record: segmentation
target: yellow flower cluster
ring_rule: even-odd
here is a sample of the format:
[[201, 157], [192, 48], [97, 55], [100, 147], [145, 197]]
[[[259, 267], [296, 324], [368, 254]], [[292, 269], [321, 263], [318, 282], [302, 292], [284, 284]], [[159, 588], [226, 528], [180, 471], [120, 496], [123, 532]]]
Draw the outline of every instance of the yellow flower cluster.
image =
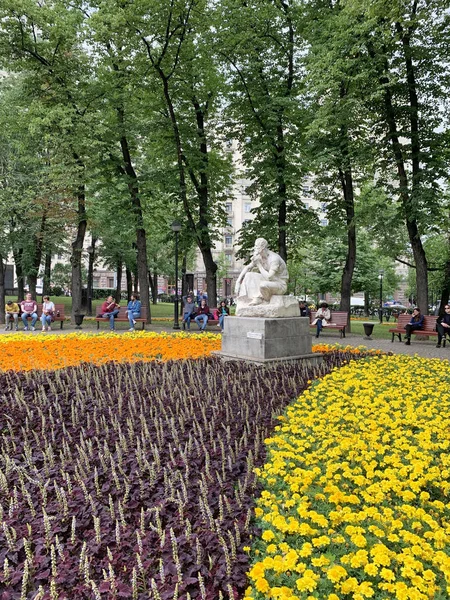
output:
[[245, 599], [310, 600], [387, 599], [412, 600], [450, 598], [450, 365], [446, 362], [399, 355], [374, 357], [350, 363], [313, 384], [287, 411], [272, 438], [268, 440], [268, 461], [262, 469], [256, 469], [264, 488], [255, 508], [257, 523], [263, 531], [251, 550], [252, 565]]

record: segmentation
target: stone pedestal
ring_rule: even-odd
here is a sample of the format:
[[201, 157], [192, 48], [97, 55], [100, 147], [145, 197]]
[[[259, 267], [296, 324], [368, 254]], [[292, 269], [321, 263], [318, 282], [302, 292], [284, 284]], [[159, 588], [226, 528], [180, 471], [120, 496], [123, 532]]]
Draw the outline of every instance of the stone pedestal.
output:
[[309, 317], [274, 318], [244, 317], [229, 317], [224, 320], [224, 332], [222, 336], [222, 350], [216, 354], [225, 359], [240, 359], [262, 364], [281, 361], [290, 361], [305, 360], [313, 364], [319, 364], [322, 359], [320, 354], [312, 353], [312, 340], [309, 328]]

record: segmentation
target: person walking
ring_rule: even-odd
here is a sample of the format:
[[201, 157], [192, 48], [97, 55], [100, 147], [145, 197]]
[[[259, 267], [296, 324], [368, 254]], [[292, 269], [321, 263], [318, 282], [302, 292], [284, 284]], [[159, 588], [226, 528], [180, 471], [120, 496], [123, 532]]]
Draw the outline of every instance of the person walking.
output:
[[208, 318], [210, 311], [205, 299], [202, 299], [200, 305], [197, 309], [197, 313], [194, 319], [198, 326], [200, 331], [205, 331], [207, 326]]
[[438, 342], [436, 347], [440, 349], [442, 340], [446, 335], [450, 334], [450, 305], [446, 304], [444, 308], [444, 314], [439, 316], [436, 321], [436, 326], [438, 334]]
[[406, 336], [405, 345], [410, 345], [411, 333], [415, 330], [419, 330], [423, 328], [424, 317], [421, 313], [420, 309], [417, 307], [415, 307], [412, 314], [411, 318], [408, 324], [405, 325]]

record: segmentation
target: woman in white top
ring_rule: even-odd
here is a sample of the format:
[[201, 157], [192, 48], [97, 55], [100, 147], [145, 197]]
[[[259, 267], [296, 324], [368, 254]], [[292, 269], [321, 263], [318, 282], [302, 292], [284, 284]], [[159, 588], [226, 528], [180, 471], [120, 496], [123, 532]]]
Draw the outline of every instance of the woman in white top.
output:
[[50, 300], [49, 296], [44, 296], [43, 299], [42, 312], [41, 319], [42, 327], [42, 331], [51, 331], [51, 326], [52, 318], [55, 312], [55, 307], [54, 303]]
[[331, 319], [331, 313], [326, 302], [322, 302], [319, 307], [316, 313], [314, 321], [311, 323], [316, 326], [316, 338], [318, 338], [323, 326], [327, 326]]

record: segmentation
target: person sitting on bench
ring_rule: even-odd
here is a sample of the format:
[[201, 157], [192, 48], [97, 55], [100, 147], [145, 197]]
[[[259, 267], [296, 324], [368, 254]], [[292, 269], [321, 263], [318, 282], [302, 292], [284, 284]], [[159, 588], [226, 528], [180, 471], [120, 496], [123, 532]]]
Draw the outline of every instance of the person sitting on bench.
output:
[[436, 323], [436, 327], [438, 334], [438, 342], [436, 346], [437, 348], [441, 347], [442, 338], [449, 334], [450, 334], [450, 305], [446, 304], [444, 308], [445, 313], [437, 317]]
[[9, 322], [11, 318], [13, 319], [16, 332], [18, 329], [18, 318], [20, 310], [18, 304], [11, 301], [7, 301], [5, 308], [5, 330], [8, 331], [10, 327], [13, 329], [13, 324]]
[[101, 309], [101, 313], [103, 318], [108, 318], [110, 322], [110, 330], [113, 331], [115, 330], [115, 323], [114, 319], [119, 313], [120, 305], [115, 302], [112, 296], [109, 296], [106, 301], [102, 303]]
[[134, 327], [136, 323], [135, 319], [140, 318], [141, 314], [141, 302], [136, 294], [132, 294], [130, 301], [127, 306], [127, 316], [129, 321], [130, 327], [129, 331], [134, 331]]
[[420, 310], [417, 306], [413, 311], [411, 318], [408, 324], [405, 325], [406, 337], [405, 345], [410, 345], [410, 340], [412, 331], [419, 330], [423, 328], [424, 318], [420, 311]]
[[316, 338], [318, 338], [323, 327], [323, 326], [327, 326], [331, 319], [331, 313], [326, 302], [321, 302], [319, 308], [316, 312], [314, 322], [313, 320], [312, 325], [316, 325]]
[[35, 332], [35, 325], [38, 318], [37, 311], [37, 305], [36, 301], [32, 299], [32, 295], [29, 293], [27, 293], [25, 299], [21, 303], [21, 307], [22, 313], [21, 317], [24, 324], [24, 330], [28, 332], [28, 323], [27, 318], [31, 316], [31, 330]]
[[187, 330], [190, 330], [190, 325], [191, 319], [195, 316], [196, 308], [191, 295], [183, 297], [183, 317], [182, 321], [184, 330], [187, 326]]
[[205, 331], [207, 326], [208, 318], [210, 311], [205, 299], [202, 299], [200, 305], [197, 309], [197, 315], [194, 319], [198, 326], [201, 331]]

